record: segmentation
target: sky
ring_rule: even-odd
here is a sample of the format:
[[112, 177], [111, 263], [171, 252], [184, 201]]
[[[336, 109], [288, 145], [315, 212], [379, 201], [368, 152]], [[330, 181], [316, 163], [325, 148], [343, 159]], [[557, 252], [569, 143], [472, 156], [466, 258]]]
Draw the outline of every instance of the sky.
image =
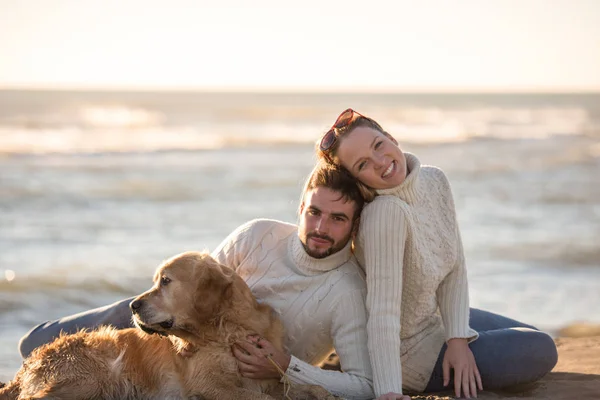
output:
[[270, 0], [0, 0], [0, 88], [68, 88], [214, 90], [409, 91], [600, 91], [600, 0], [401, 0], [379, 1], [308, 0], [296, 1]]

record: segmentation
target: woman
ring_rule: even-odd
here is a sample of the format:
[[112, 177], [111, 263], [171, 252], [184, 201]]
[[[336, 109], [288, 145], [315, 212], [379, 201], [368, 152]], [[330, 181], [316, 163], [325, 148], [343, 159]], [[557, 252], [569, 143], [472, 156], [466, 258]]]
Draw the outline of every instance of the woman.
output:
[[416, 156], [402, 152], [396, 140], [375, 121], [349, 109], [342, 113], [318, 143], [317, 154], [320, 159], [342, 167], [376, 195], [363, 211], [356, 246], [357, 256], [367, 273], [368, 343], [373, 371], [375, 392], [379, 400], [398, 399], [406, 400], [411, 398], [402, 394], [403, 388], [412, 392], [430, 392], [453, 388], [457, 397], [477, 397], [477, 390], [499, 388], [532, 382], [540, 378], [553, 368], [557, 360], [556, 346], [550, 336], [528, 325], [491, 313], [469, 308], [468, 285], [462, 244], [449, 182], [441, 169], [429, 166], [422, 166]]

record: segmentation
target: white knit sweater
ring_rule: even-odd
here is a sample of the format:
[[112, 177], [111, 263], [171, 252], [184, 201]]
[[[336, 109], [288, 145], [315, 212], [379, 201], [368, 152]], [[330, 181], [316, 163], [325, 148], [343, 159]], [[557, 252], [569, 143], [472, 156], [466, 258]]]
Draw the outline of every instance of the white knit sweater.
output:
[[365, 267], [367, 280], [368, 342], [376, 396], [390, 392], [402, 393], [402, 388], [422, 392], [427, 385], [444, 341], [453, 338], [476, 339], [478, 333], [469, 327], [469, 304], [467, 278], [463, 250], [455, 213], [454, 203], [449, 183], [441, 169], [422, 165], [414, 155], [406, 153], [408, 172], [406, 180], [395, 188], [378, 191], [378, 195], [362, 212], [356, 254], [360, 263]]
[[[351, 252], [350, 243], [342, 250], [323, 259], [312, 258], [306, 253], [298, 236], [296, 226], [278, 221], [261, 219], [252, 221], [238, 228], [215, 249], [213, 256], [222, 263], [233, 268], [247, 283], [258, 300], [271, 305], [279, 315], [284, 325], [286, 333], [285, 348], [292, 357], [286, 373], [294, 383], [321, 385], [337, 396], [350, 399], [373, 399], [372, 376], [367, 347], [365, 298], [366, 294], [366, 285], [363, 272]], [[343, 372], [323, 370], [317, 366], [327, 358], [334, 349], [338, 355]]]

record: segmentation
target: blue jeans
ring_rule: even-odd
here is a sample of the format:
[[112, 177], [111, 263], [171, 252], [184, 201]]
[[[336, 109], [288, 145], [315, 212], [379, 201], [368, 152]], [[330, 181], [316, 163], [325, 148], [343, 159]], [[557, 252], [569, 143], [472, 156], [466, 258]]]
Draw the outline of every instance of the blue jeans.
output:
[[30, 330], [19, 342], [19, 350], [22, 357], [25, 358], [36, 348], [52, 341], [59, 336], [61, 332], [68, 333], [74, 333], [81, 329], [94, 329], [103, 325], [110, 325], [120, 329], [134, 327], [132, 319], [132, 313], [129, 307], [129, 303], [135, 298], [133, 297], [109, 305], [69, 316], [53, 321], [48, 321], [37, 326]]
[[[479, 338], [473, 342], [469, 346], [475, 358], [484, 389], [498, 389], [533, 382], [539, 379], [552, 370], [558, 359], [557, 350], [553, 339], [547, 334], [538, 330], [534, 327], [493, 313], [471, 308], [470, 313], [470, 326], [479, 333]], [[453, 389], [453, 378], [447, 387], [443, 387], [443, 374], [442, 363], [447, 346], [444, 343], [425, 392], [435, 392]]]

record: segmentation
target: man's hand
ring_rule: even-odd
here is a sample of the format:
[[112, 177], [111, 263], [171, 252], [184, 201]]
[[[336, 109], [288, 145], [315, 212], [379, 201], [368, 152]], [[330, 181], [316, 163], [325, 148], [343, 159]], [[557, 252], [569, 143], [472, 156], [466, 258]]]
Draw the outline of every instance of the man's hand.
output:
[[412, 400], [409, 396], [397, 393], [393, 393], [391, 392], [380, 396], [375, 400]]
[[461, 396], [461, 388], [466, 398], [477, 397], [477, 388], [483, 390], [480, 374], [478, 370], [474, 356], [467, 343], [467, 339], [455, 338], [448, 341], [447, 349], [444, 356], [443, 365], [443, 372], [444, 386], [448, 385], [450, 381], [450, 368], [454, 369], [454, 385], [456, 398]]
[[233, 355], [238, 359], [238, 367], [241, 375], [247, 378], [259, 379], [280, 378], [281, 374], [271, 360], [273, 361], [281, 368], [282, 372], [286, 371], [291, 360], [290, 356], [277, 349], [267, 340], [256, 335], [249, 335], [246, 341], [238, 341], [232, 347]]

